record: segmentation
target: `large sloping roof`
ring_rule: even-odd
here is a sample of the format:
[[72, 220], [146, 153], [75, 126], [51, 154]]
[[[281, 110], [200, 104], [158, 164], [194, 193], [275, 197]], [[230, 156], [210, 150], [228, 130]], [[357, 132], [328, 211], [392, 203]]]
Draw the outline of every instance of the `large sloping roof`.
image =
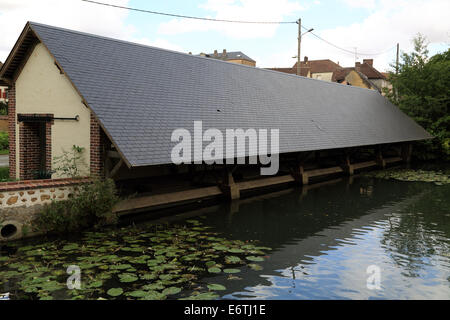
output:
[[[170, 142], [172, 131], [177, 128], [185, 128], [193, 132], [193, 121], [203, 120], [203, 128], [216, 128], [225, 132], [226, 128], [280, 129], [280, 153], [317, 150], [410, 141], [431, 138], [428, 133], [376, 91], [353, 87], [262, 69], [224, 62], [219, 60], [200, 57], [34, 23], [28, 23], [30, 28], [50, 51], [94, 113], [130, 167], [171, 163], [171, 150], [175, 143]], [[4, 66], [0, 73], [4, 76], [9, 73]]]

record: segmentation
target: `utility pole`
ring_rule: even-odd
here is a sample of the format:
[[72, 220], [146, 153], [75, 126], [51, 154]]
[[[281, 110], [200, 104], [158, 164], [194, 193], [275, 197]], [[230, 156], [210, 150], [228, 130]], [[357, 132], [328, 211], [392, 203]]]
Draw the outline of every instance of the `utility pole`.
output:
[[396, 74], [398, 74], [399, 64], [399, 43], [397, 43], [396, 50]]
[[[397, 43], [396, 52], [396, 75], [398, 75], [399, 67], [399, 43]], [[398, 103], [398, 90], [396, 87], [395, 92], [395, 98]]]
[[300, 71], [301, 65], [301, 52], [300, 54], [301, 48], [301, 19], [300, 19], [297, 21], [298, 25], [298, 45], [297, 62], [297, 75], [300, 76], [301, 74], [301, 69]]

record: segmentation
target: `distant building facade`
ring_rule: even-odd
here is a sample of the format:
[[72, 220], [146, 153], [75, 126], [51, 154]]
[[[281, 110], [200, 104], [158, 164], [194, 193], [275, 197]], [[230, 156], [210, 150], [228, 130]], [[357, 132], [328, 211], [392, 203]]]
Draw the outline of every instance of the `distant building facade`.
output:
[[212, 53], [208, 54], [204, 53], [200, 53], [199, 56], [203, 56], [206, 57], [225, 61], [240, 64], [256, 67], [256, 61], [252, 59], [248, 56], [240, 51], [227, 52], [227, 50], [223, 49], [222, 53], [218, 53], [217, 49]]
[[[4, 82], [0, 80], [0, 102], [8, 103], [7, 102], [7, 94], [8, 88]], [[0, 68], [3, 66], [2, 62], [0, 62]]]

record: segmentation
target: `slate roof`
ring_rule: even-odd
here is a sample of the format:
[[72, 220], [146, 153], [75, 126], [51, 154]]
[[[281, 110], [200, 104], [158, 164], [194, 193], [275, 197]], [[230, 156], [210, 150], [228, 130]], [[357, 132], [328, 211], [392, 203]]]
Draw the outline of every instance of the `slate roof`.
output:
[[[171, 163], [171, 150], [176, 143], [171, 141], [172, 131], [177, 128], [187, 128], [193, 134], [193, 121], [203, 120], [203, 128], [216, 128], [225, 133], [226, 128], [280, 129], [280, 153], [317, 150], [380, 144], [426, 139], [431, 137], [427, 132], [376, 91], [328, 82], [196, 56], [68, 30], [35, 23], [28, 23], [32, 30], [49, 50], [97, 117], [128, 165], [132, 167]], [[0, 72], [0, 76], [11, 75], [11, 70], [4, 66]], [[9, 56], [6, 64], [15, 59]]]

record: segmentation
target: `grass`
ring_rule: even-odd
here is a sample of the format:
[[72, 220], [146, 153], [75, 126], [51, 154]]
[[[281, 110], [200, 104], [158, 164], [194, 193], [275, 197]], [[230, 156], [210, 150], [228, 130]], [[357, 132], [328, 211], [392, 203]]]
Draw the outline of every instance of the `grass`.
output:
[[0, 155], [8, 155], [9, 154], [9, 150], [0, 150]]

